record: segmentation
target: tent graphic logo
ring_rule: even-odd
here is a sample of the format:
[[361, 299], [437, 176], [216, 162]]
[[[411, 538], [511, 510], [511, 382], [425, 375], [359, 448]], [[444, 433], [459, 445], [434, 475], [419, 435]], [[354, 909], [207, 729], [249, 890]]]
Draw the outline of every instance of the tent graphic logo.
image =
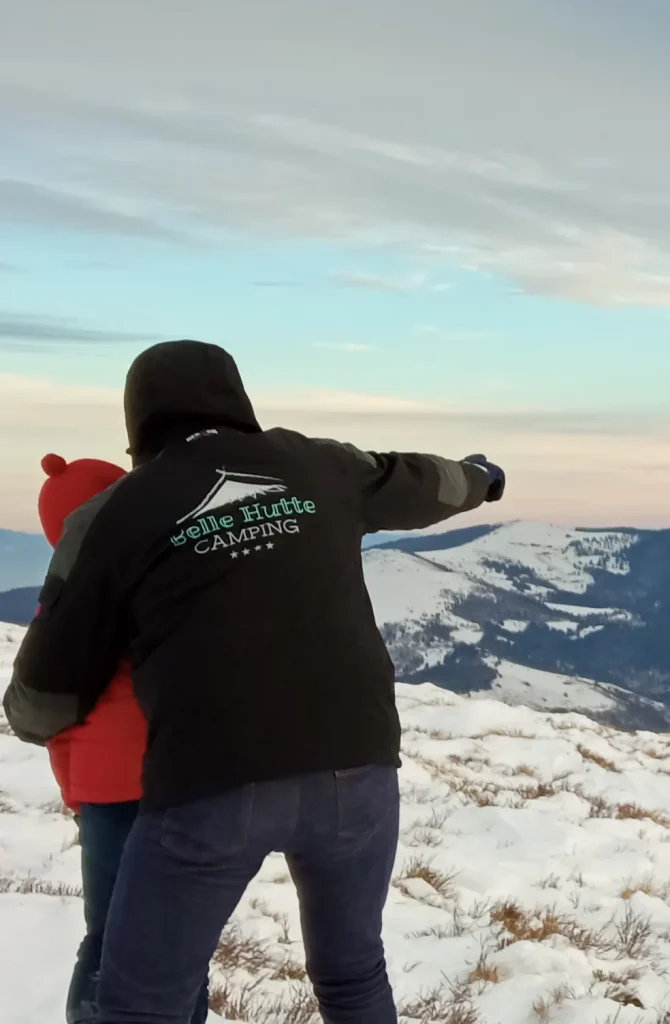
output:
[[177, 525], [235, 503], [245, 499], [272, 493], [284, 493], [287, 489], [286, 484], [280, 478], [252, 474], [230, 473], [222, 468], [215, 471], [219, 479], [198, 505], [187, 514], [177, 521]]

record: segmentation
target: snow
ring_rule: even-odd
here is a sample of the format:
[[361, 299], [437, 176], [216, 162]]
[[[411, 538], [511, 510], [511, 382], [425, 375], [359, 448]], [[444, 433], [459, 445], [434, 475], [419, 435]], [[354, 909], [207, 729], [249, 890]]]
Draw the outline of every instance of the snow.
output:
[[508, 619], [502, 622], [502, 627], [505, 631], [513, 633], [522, 633], [530, 626], [528, 621]]
[[400, 551], [372, 549], [364, 553], [366, 578], [377, 620], [380, 624], [408, 619], [417, 619], [441, 612], [446, 613], [455, 599], [472, 593], [475, 588], [472, 582], [461, 574], [449, 571], [421, 557]]
[[616, 706], [619, 692], [616, 688], [593, 681], [532, 668], [487, 657], [486, 662], [495, 667], [498, 677], [493, 684], [493, 692], [471, 693], [472, 699], [492, 695], [513, 705], [520, 704], [530, 705], [536, 709], [577, 710], [586, 713], [607, 712]]
[[621, 619], [628, 620], [631, 618], [630, 614], [624, 610], [607, 607], [603, 608], [564, 604], [549, 602], [545, 602], [545, 607], [549, 608], [550, 610], [577, 616], [591, 617], [592, 616], [607, 617], [611, 619]]
[[[489, 699], [469, 700], [428, 685], [397, 687], [403, 734], [401, 842], [385, 918], [385, 936], [392, 979], [405, 1021], [439, 1024], [456, 1018], [479, 1024], [612, 1024], [659, 1024], [670, 999], [670, 737], [616, 732], [576, 714], [547, 714]], [[83, 927], [81, 900], [67, 888], [80, 885], [75, 823], [60, 811], [45, 752], [19, 743], [0, 718], [0, 884], [0, 971], [2, 1024], [61, 1024], [69, 974]], [[281, 997], [287, 1003], [300, 992], [302, 955], [296, 899], [282, 857], [270, 857], [234, 915], [237, 939], [261, 943], [260, 964], [251, 971], [225, 964], [213, 970], [213, 983], [240, 994], [257, 982], [244, 1024], [286, 1024], [287, 1017], [268, 1012], [268, 1001]], [[509, 688], [544, 687], [552, 705], [565, 680], [546, 672], [520, 677], [518, 666], [498, 665], [500, 680]], [[22, 630], [0, 628], [0, 672], [7, 676]], [[456, 992], [473, 1009], [473, 1017], [449, 1017]], [[294, 981], [277, 981], [270, 978], [290, 958]]]
[[[616, 574], [626, 574], [629, 570], [625, 553], [637, 540], [635, 535], [614, 531], [585, 531], [539, 523], [524, 522], [507, 524], [466, 545], [444, 551], [425, 552], [424, 557], [429, 561], [463, 575], [508, 590], [522, 590], [527, 593], [556, 589], [582, 595], [593, 581], [592, 569], [600, 569]], [[521, 588], [517, 580], [503, 571], [505, 566], [522, 567], [540, 581], [540, 587], [525, 580]]]

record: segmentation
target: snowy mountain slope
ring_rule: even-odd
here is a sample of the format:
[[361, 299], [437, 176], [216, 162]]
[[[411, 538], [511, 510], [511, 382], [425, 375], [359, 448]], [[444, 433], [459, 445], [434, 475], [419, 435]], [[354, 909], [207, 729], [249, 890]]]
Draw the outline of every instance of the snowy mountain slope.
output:
[[[445, 535], [446, 548], [440, 550], [438, 537], [417, 538], [364, 552], [366, 577], [380, 626], [396, 664], [399, 680], [410, 682], [431, 681], [460, 692], [493, 690], [502, 699], [557, 710], [569, 705], [623, 726], [667, 729], [670, 719], [665, 697], [670, 691], [670, 640], [666, 626], [670, 609], [666, 568], [670, 554], [670, 531], [585, 531], [528, 523], [514, 523], [494, 528], [454, 548], [451, 535]], [[538, 675], [528, 675], [529, 668], [547, 674], [541, 687]], [[550, 692], [561, 698], [549, 704]]]
[[[469, 700], [431, 686], [398, 686], [398, 698], [403, 720], [402, 837], [384, 925], [391, 975], [405, 1021], [411, 1024], [665, 1024], [670, 994], [670, 738], [618, 732], [574, 714], [549, 715], [487, 699]], [[0, 1021], [4, 1024], [60, 1024], [69, 972], [83, 925], [75, 825], [61, 810], [44, 751], [18, 743], [0, 717]], [[295, 896], [282, 857], [270, 858], [234, 916], [213, 964], [214, 1006], [245, 1024], [312, 1024]], [[1, 694], [22, 630], [0, 630]]]

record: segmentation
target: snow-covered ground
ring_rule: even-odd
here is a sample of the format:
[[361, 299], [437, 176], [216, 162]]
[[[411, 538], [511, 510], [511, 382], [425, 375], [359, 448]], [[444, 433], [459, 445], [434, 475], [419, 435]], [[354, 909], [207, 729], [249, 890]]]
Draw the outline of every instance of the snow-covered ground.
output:
[[[471, 700], [425, 685], [397, 687], [404, 728], [402, 839], [386, 914], [386, 938], [392, 978], [404, 1021], [430, 1024], [661, 1024], [670, 1004], [670, 737], [619, 733], [574, 714], [550, 715], [489, 700]], [[83, 925], [75, 825], [61, 810], [44, 751], [20, 744], [0, 723], [0, 1024], [62, 1024], [65, 990]], [[309, 1024], [311, 1002], [304, 976], [296, 900], [282, 857], [269, 858], [225, 934], [212, 972], [217, 1008], [248, 1024]], [[0, 628], [0, 693], [21, 631]]]

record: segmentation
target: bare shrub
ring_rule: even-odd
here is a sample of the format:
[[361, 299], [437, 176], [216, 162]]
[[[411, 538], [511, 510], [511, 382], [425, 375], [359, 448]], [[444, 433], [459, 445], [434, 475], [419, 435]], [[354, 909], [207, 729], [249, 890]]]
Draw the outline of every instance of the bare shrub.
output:
[[615, 925], [616, 939], [616, 950], [619, 958], [640, 959], [648, 957], [652, 949], [654, 934], [650, 919], [639, 914], [628, 903], [623, 919]]
[[542, 1022], [548, 1022], [551, 1018], [551, 1012], [554, 1007], [559, 1006], [567, 1000], [576, 998], [575, 992], [566, 985], [561, 985], [552, 991], [549, 995], [538, 1000], [533, 1003], [533, 1010], [538, 1020]]
[[552, 874], [539, 881], [538, 886], [542, 889], [559, 889], [561, 885], [561, 879], [557, 874]]
[[613, 971], [607, 972], [600, 969], [594, 969], [594, 983], [592, 990], [600, 983], [604, 984], [603, 997], [625, 1006], [631, 1006], [642, 1008], [643, 1004], [631, 989], [632, 984], [640, 979], [640, 972], [633, 968], [619, 972]]
[[278, 965], [270, 976], [273, 980], [294, 981], [303, 981], [306, 977], [306, 971], [304, 966], [289, 955]]
[[257, 973], [262, 970], [271, 971], [275, 965], [273, 960], [269, 953], [268, 944], [254, 935], [244, 935], [237, 924], [229, 924], [224, 931], [212, 959], [214, 963], [227, 971], [242, 968], [253, 974]]
[[256, 993], [260, 980], [255, 980], [233, 989], [228, 981], [223, 985], [210, 985], [209, 1002], [210, 1009], [226, 1019], [237, 1021], [256, 1021], [263, 1007], [259, 1005]]
[[437, 831], [425, 828], [419, 828], [412, 831], [406, 840], [407, 845], [414, 847], [427, 847], [436, 848], [442, 845], [444, 841], [443, 835]]
[[55, 882], [39, 879], [29, 876], [22, 878], [10, 875], [0, 877], [0, 893], [14, 893], [22, 895], [42, 895], [66, 898], [82, 898], [82, 890], [80, 886], [62, 882]]
[[417, 1021], [429, 1024], [439, 1021], [439, 1024], [480, 1024], [480, 1018], [472, 1003], [467, 985], [456, 986], [444, 983], [403, 1003], [399, 1008], [399, 1015], [411, 1021]]
[[261, 1020], [270, 1020], [275, 1024], [315, 1024], [320, 1020], [318, 1003], [313, 993], [309, 987], [303, 985], [293, 987], [290, 991], [288, 997], [280, 997], [264, 1008], [264, 1013], [252, 1019], [254, 1023]]
[[451, 930], [444, 925], [441, 924], [428, 927], [416, 932], [410, 934], [406, 938], [425, 938], [429, 937], [441, 939], [445, 939], [453, 937]]
[[438, 809], [433, 807], [430, 815], [427, 821], [423, 823], [423, 828], [435, 830], [441, 830], [444, 826], [446, 822], [451, 815], [451, 811], [447, 808], [442, 808]]
[[576, 787], [575, 792], [590, 803], [590, 818], [607, 818], [619, 820], [649, 820], [660, 826], [670, 829], [670, 817], [658, 810], [645, 809], [634, 803], [618, 804], [610, 803], [600, 796], [588, 796]]
[[16, 813], [16, 806], [12, 803], [4, 792], [0, 791], [0, 813]]

